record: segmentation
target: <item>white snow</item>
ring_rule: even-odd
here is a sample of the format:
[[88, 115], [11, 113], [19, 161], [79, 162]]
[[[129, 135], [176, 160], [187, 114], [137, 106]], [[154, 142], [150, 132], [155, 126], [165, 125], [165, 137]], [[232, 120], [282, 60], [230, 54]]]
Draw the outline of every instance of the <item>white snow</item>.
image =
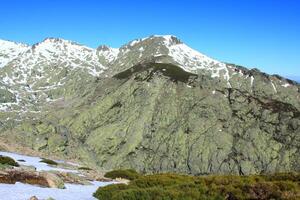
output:
[[140, 39], [136, 39], [138, 40], [133, 40], [132, 43], [131, 41], [129, 45], [132, 46], [133, 46], [141, 41]]
[[286, 83], [280, 86], [284, 87], [287, 87], [292, 86], [288, 83]]
[[239, 70], [239, 75], [242, 76], [245, 74], [241, 71], [243, 70]]
[[[10, 64], [14, 69], [0, 75], [0, 82], [10, 88], [14, 88], [13, 92], [17, 97], [17, 107], [12, 108], [12, 105], [4, 104], [0, 104], [0, 110], [5, 111], [17, 110], [22, 105], [27, 106], [28, 102], [28, 95], [31, 101], [37, 102], [42, 100], [47, 102], [53, 101], [47, 97], [47, 92], [63, 87], [66, 82], [63, 79], [58, 82], [52, 83], [44, 87], [38, 87], [43, 82], [51, 82], [52, 73], [56, 75], [66, 69], [71, 75], [73, 70], [81, 70], [85, 73], [89, 73], [92, 76], [98, 76], [111, 66], [119, 64], [124, 65], [122, 57], [126, 57], [127, 53], [133, 50], [138, 51], [140, 59], [136, 58], [138, 63], [146, 56], [160, 56], [167, 55], [186, 72], [197, 73], [204, 70], [208, 72], [212, 78], [217, 78], [224, 79], [227, 83], [227, 87], [231, 88], [230, 79], [233, 75], [231, 66], [213, 59], [193, 49], [182, 43], [176, 41], [176, 37], [169, 35], [164, 36], [155, 36], [131, 41], [129, 45], [118, 49], [109, 47], [105, 48], [93, 49], [67, 40], [50, 38], [30, 47], [25, 45], [0, 40], [0, 54], [4, 52], [10, 57]], [[159, 37], [159, 46], [153, 51], [148, 51], [148, 46], [142, 44], [143, 41], [154, 37]], [[246, 77], [241, 70], [235, 72]], [[145, 54], [145, 52], [152, 52], [152, 55]], [[130, 60], [129, 64], [133, 64]], [[0, 60], [3, 56], [0, 56]], [[17, 59], [11, 59], [17, 57]], [[33, 94], [37, 94], [35, 97]]]
[[250, 85], [251, 83], [251, 89], [253, 87], [254, 79], [253, 75], [252, 77], [251, 75], [250, 80], [251, 80]]
[[144, 47], [140, 47], [139, 50], [140, 52], [144, 51]]
[[[35, 82], [43, 79], [45, 74], [45, 70], [50, 68], [50, 66], [55, 67], [64, 67], [70, 70], [77, 69], [79, 68], [85, 70], [94, 76], [98, 76], [106, 67], [102, 65], [98, 60], [96, 50], [82, 45], [77, 44], [73, 42], [61, 39], [47, 39], [42, 42], [35, 45], [18, 57], [18, 59], [11, 62], [14, 66], [14, 72], [19, 74], [19, 76], [15, 77], [11, 73], [9, 78], [13, 80], [4, 79], [7, 81], [10, 81], [10, 86], [15, 82], [23, 84], [27, 84], [30, 80], [33, 86]], [[34, 75], [33, 72], [39, 73]]]
[[214, 78], [220, 77], [224, 78], [227, 82], [227, 86], [231, 88], [231, 85], [229, 81], [230, 77], [228, 68], [227, 68], [226, 64], [223, 63], [213, 59], [197, 51], [182, 43], [175, 43], [174, 45], [172, 38], [174, 36], [168, 35], [164, 36], [163, 36], [165, 45], [168, 49], [169, 50], [168, 55], [174, 59], [174, 61], [178, 63], [185, 71], [193, 73], [197, 73], [198, 70], [207, 70], [211, 72], [211, 77]]
[[184, 44], [177, 44], [169, 46], [169, 56], [170, 56], [175, 59], [175, 61], [182, 65], [186, 71], [194, 72], [198, 69], [202, 69], [205, 68], [209, 65], [220, 64], [220, 62], [214, 60], [192, 49], [186, 45]]
[[4, 67], [5, 65], [14, 59], [19, 55], [29, 49], [29, 48], [27, 45], [13, 42], [2, 40], [0, 38], [0, 68]]
[[5, 200], [28, 200], [31, 196], [35, 196], [39, 199], [46, 199], [50, 197], [54, 198], [56, 200], [94, 200], [93, 193], [99, 188], [97, 187], [102, 187], [113, 183], [111, 182], [100, 182], [94, 181], [96, 182], [92, 182], [92, 185], [81, 185], [69, 184], [65, 184], [66, 189], [44, 188], [32, 185], [20, 183], [12, 184], [0, 184], [0, 197], [5, 197]]
[[[4, 156], [8, 156], [12, 158], [17, 161], [20, 165], [33, 166], [35, 167], [37, 171], [48, 171], [52, 170], [57, 171], [69, 172], [78, 173], [78, 171], [76, 170], [72, 170], [68, 169], [58, 168], [50, 166], [45, 163], [40, 162], [41, 160], [41, 158], [37, 157], [21, 155], [21, 154], [12, 153], [8, 152], [4, 152], [0, 151], [0, 155]], [[25, 160], [25, 162], [20, 162], [17, 160]]]
[[277, 90], [273, 82], [271, 80], [271, 84], [275, 92], [276, 94], [277, 92]]
[[[49, 38], [40, 43], [32, 46], [28, 46], [7, 41], [0, 40], [0, 67], [4, 66], [4, 60], [6, 64], [8, 62], [15, 68], [12, 70], [8, 70], [4, 73], [0, 74], [0, 82], [7, 86], [9, 88], [14, 88], [13, 92], [17, 98], [17, 105], [22, 105], [18, 103], [28, 104], [27, 98], [30, 96], [34, 102], [41, 100], [40, 97], [45, 97], [48, 91], [57, 89], [66, 83], [62, 80], [46, 87], [35, 87], [36, 84], [39, 85], [43, 82], [49, 82], [50, 78], [48, 73], [55, 73], [54, 76], [59, 74], [62, 70], [67, 70], [70, 72], [73, 70], [81, 70], [93, 76], [99, 76], [107, 67], [103, 66], [99, 61], [97, 50], [62, 39], [55, 39]], [[109, 52], [104, 53], [109, 62], [115, 59], [118, 53], [118, 49], [111, 48]], [[12, 107], [13, 104], [0, 104], [0, 111], [11, 111], [18, 110], [19, 106]], [[37, 93], [37, 96], [31, 95]], [[28, 93], [32, 93], [29, 96]], [[29, 107], [26, 104], [25, 107]]]
[[[104, 182], [94, 181], [89, 185], [65, 184], [66, 189], [49, 188], [45, 188], [33, 185], [20, 183], [12, 184], [0, 184], [0, 198], [5, 196], [5, 200], [28, 200], [31, 196], [35, 196], [39, 199], [46, 199], [50, 197], [54, 198], [56, 200], [94, 200], [93, 193], [99, 188], [97, 187], [102, 187], [111, 184], [115, 184], [115, 182]], [[4, 152], [0, 151], [0, 155], [7, 156], [11, 157], [21, 164], [23, 165], [32, 166], [36, 167], [37, 171], [42, 171], [42, 170], [46, 171], [53, 170], [64, 172], [73, 172], [78, 173], [78, 171], [52, 167], [47, 165], [46, 163], [42, 163], [38, 162], [41, 160], [39, 157], [27, 156], [14, 153]], [[75, 163], [70, 163], [75, 166], [79, 166]], [[21, 162], [17, 160], [25, 160], [25, 162]], [[63, 163], [64, 161], [59, 160], [58, 162]]]
[[114, 61], [114, 59], [115, 61], [119, 53], [119, 49], [118, 48], [114, 48], [108, 47], [108, 49], [102, 50], [100, 50], [97, 52], [99, 56], [103, 56], [109, 63]]

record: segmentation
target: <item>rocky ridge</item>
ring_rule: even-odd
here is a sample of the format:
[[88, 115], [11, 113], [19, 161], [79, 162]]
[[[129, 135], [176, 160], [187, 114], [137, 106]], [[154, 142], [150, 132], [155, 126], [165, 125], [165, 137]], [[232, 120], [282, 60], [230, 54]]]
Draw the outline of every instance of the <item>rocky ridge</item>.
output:
[[0, 104], [1, 114], [0, 118], [1, 132], [0, 136], [46, 154], [55, 154], [59, 156], [83, 160], [87, 163], [106, 169], [125, 167], [147, 172], [160, 172], [169, 171], [196, 174], [225, 173], [244, 174], [299, 170], [300, 120], [300, 87], [296, 82], [274, 75], [265, 74], [256, 69], [249, 69], [232, 64], [224, 63], [208, 57], [192, 49], [173, 36], [152, 36], [147, 38], [134, 40], [118, 49], [103, 46], [93, 49], [66, 40], [49, 38], [33, 46], [13, 44], [13, 54], [7, 48], [1, 47], [0, 62], [5, 63], [0, 70]]

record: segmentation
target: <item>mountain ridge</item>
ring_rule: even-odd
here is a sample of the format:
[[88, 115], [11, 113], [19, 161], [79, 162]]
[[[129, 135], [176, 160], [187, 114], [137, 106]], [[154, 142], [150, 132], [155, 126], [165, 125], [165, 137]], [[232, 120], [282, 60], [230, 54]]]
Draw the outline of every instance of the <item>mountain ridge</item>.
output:
[[[110, 55], [112, 61], [112, 57], [116, 57], [116, 56], [120, 50], [120, 49], [125, 48], [129, 46], [133, 46], [133, 45], [143, 41], [146, 40], [156, 38], [163, 38], [167, 40], [175, 41], [175, 44], [184, 44], [179, 38], [173, 35], [151, 35], [151, 36], [143, 38], [137, 39], [132, 40], [127, 43], [122, 45], [118, 48], [113, 48], [106, 45], [100, 45], [96, 48], [92, 48], [80, 43], [78, 43], [74, 41], [61, 38], [57, 37], [48, 37], [43, 40], [32, 45], [30, 45], [23, 43], [16, 42], [8, 40], [0, 39], [1, 43], [9, 43], [25, 47], [29, 47], [33, 48], [48, 41], [52, 41], [54, 43], [56, 42], [67, 43], [83, 47], [91, 50], [95, 50], [99, 52], [104, 51], [114, 51], [114, 56]], [[288, 78], [287, 77], [276, 74], [271, 74], [274, 76], [279, 76], [285, 79], [287, 79], [292, 80]], [[220, 61], [215, 61], [218, 62], [227, 64], [231, 64], [233, 63], [229, 63]], [[164, 43], [168, 46], [168, 42]], [[242, 67], [239, 65], [235, 65], [240, 67]], [[192, 50], [196, 52], [198, 51], [194, 50]], [[211, 59], [214, 60], [216, 59]]]
[[217, 173], [248, 174], [267, 172], [288, 171], [300, 170], [299, 156], [300, 134], [300, 85], [294, 82], [276, 75], [269, 75], [256, 69], [249, 69], [233, 64], [216, 61], [192, 49], [173, 36], [154, 36], [146, 38], [133, 40], [117, 49], [100, 45], [96, 50], [69, 41], [50, 38], [23, 52], [0, 69], [0, 137], [43, 153], [82, 160], [88, 164], [107, 170], [115, 168], [133, 168], [145, 172], [174, 172], [194, 174], [213, 174]]

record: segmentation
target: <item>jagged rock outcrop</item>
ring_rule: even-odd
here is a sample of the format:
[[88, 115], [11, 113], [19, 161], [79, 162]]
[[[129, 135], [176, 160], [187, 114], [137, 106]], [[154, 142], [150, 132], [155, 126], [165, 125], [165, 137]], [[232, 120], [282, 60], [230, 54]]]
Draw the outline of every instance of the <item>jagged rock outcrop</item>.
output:
[[[133, 41], [119, 49], [102, 46], [95, 50], [80, 46], [73, 48], [74, 43], [51, 39], [46, 40], [47, 44], [55, 48], [49, 58], [45, 54], [45, 49], [36, 59], [44, 65], [26, 63], [27, 68], [21, 72], [26, 75], [26, 80], [19, 76], [9, 76], [15, 71], [5, 72], [13, 66], [23, 66], [18, 60], [23, 60], [23, 56], [10, 62], [0, 70], [3, 85], [8, 88], [5, 98], [0, 98], [2, 128], [0, 136], [42, 152], [80, 159], [86, 162], [107, 170], [115, 168], [133, 168], [143, 172], [176, 172], [194, 174], [231, 173], [236, 174], [248, 174], [284, 171], [300, 171], [300, 88], [299, 84], [276, 75], [268, 75], [256, 69], [250, 70], [236, 65], [219, 62], [195, 51], [173, 36], [153, 36], [148, 38]], [[79, 64], [74, 67], [78, 48], [87, 55], [80, 54]], [[32, 68], [40, 72], [40, 78], [33, 76]], [[36, 54], [27, 52], [26, 56], [35, 58]], [[46, 80], [47, 87], [41, 84], [40, 80]], [[36, 46], [46, 46], [40, 43]], [[59, 52], [56, 48], [63, 48]]]

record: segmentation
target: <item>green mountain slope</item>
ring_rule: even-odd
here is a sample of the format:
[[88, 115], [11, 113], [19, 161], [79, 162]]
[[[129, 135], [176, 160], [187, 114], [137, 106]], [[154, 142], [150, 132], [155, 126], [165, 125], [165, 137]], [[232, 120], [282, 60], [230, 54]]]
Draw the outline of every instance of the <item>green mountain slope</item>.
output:
[[[39, 82], [29, 73], [28, 78], [34, 80], [29, 88], [38, 88], [36, 99], [30, 99], [30, 91], [24, 90], [23, 85], [12, 79], [13, 84], [2, 80], [2, 94], [1, 131], [0, 136], [21, 145], [30, 147], [45, 154], [54, 154], [58, 156], [79, 159], [103, 169], [126, 168], [133, 168], [143, 172], [176, 172], [194, 174], [228, 173], [237, 174], [248, 174], [287, 171], [299, 171], [300, 165], [300, 88], [297, 83], [275, 75], [267, 75], [255, 69], [251, 70], [242, 67], [213, 60], [191, 49], [172, 36], [154, 36], [149, 38], [133, 41], [117, 50], [102, 46], [95, 50], [93, 62], [98, 63], [99, 73], [90, 73], [93, 68], [83, 57], [74, 69], [70, 63], [54, 65], [62, 60], [52, 58], [52, 62], [43, 68], [42, 77], [55, 78], [56, 87], [45, 90], [38, 86]], [[10, 63], [1, 69], [2, 77], [10, 77], [4, 72], [14, 65]], [[39, 58], [47, 62], [48, 58]], [[35, 63], [35, 67], [41, 66]]]

